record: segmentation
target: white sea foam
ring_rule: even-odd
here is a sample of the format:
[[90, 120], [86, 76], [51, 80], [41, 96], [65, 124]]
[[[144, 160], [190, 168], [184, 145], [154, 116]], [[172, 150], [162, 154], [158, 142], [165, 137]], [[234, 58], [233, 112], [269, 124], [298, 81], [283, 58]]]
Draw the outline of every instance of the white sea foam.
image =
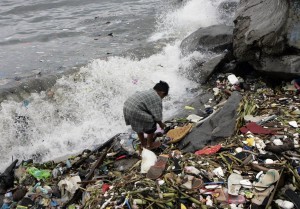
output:
[[166, 39], [170, 38], [183, 39], [183, 38], [196, 30], [201, 27], [206, 27], [211, 25], [220, 24], [218, 5], [225, 0], [206, 1], [208, 0], [191, 0], [186, 2], [184, 6], [167, 12], [166, 14], [162, 14], [158, 20], [157, 28], [157, 32], [148, 39], [151, 41], [156, 41], [160, 39]]

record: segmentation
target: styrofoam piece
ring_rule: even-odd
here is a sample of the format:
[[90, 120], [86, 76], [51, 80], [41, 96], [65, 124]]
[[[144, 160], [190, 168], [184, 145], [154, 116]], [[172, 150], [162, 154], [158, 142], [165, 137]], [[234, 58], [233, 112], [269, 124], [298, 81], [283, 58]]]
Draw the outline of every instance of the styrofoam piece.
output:
[[229, 81], [232, 85], [238, 84], [239, 82], [238, 78], [233, 74], [232, 74], [227, 77]]

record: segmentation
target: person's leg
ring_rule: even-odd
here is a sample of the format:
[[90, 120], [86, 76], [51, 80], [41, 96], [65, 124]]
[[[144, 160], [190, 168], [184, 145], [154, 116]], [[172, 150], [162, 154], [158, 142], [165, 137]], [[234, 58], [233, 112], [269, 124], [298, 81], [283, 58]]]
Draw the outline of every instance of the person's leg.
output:
[[147, 147], [152, 147], [152, 145], [155, 139], [154, 138], [155, 134], [153, 133], [149, 133], [151, 134], [147, 134]]
[[147, 147], [147, 139], [144, 138], [144, 133], [142, 132], [143, 133], [138, 133], [138, 136], [141, 143], [142, 147]]
[[145, 132], [147, 135], [147, 140], [146, 138], [147, 146], [148, 148], [152, 147], [152, 145], [155, 140], [155, 139], [156, 123], [153, 123], [152, 127], [146, 131]]

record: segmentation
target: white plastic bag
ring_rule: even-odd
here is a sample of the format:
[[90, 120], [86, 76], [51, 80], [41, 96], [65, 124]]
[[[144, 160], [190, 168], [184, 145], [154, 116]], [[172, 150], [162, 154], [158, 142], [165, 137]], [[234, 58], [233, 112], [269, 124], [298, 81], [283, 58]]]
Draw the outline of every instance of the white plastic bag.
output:
[[143, 148], [141, 155], [142, 159], [141, 166], [141, 173], [147, 173], [151, 166], [152, 166], [156, 163], [157, 159], [157, 157], [155, 153], [147, 149]]

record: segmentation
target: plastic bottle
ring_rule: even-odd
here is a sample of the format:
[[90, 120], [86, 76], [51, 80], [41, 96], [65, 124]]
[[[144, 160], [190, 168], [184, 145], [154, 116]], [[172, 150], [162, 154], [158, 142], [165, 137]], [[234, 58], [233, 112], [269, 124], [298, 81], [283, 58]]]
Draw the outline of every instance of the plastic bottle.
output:
[[37, 179], [45, 179], [50, 177], [51, 175], [49, 171], [45, 170], [40, 170], [34, 167], [31, 167], [27, 169], [28, 172]]

